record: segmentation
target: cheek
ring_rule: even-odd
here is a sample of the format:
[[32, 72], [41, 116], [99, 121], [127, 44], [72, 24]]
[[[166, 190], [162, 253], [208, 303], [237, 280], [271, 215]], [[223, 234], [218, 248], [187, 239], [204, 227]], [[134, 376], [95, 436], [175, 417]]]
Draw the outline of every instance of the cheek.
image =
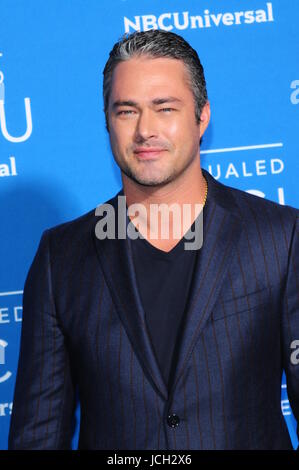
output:
[[116, 149], [120, 151], [126, 146], [128, 142], [128, 138], [124, 129], [120, 128], [120, 126], [114, 127], [116, 126], [114, 126], [110, 128], [110, 144], [112, 148], [112, 149]]
[[163, 127], [160, 128], [161, 134], [161, 136], [164, 136], [168, 141], [168, 142], [177, 147], [181, 145], [183, 141], [186, 137], [185, 133], [182, 127], [182, 122], [178, 120], [169, 120], [168, 122], [164, 123], [163, 122]]
[[199, 139], [198, 132], [197, 128], [191, 124], [189, 119], [173, 122], [169, 122], [168, 126], [166, 127], [164, 135], [175, 147], [183, 149], [189, 149], [193, 148], [198, 144], [199, 146]]
[[165, 124], [164, 130], [168, 135], [178, 139], [185, 138], [187, 136], [195, 139], [199, 131], [198, 127], [196, 123], [195, 117], [193, 121], [186, 112], [179, 115], [181, 116], [176, 115], [173, 119], [169, 119]]
[[129, 120], [121, 122], [121, 121], [116, 124], [112, 126], [112, 130], [111, 134], [112, 138], [120, 142], [124, 143], [132, 141], [133, 135], [134, 137], [135, 127], [136, 127], [132, 119], [131, 121]]
[[168, 122], [165, 127], [166, 133], [170, 136], [171, 136], [175, 137], [180, 135], [181, 131], [181, 129], [180, 122], [176, 120], [175, 122], [174, 120]]
[[123, 153], [122, 148], [121, 142], [119, 141], [118, 136], [114, 133], [110, 131], [110, 145], [112, 153], [116, 159], [117, 161], [122, 158]]

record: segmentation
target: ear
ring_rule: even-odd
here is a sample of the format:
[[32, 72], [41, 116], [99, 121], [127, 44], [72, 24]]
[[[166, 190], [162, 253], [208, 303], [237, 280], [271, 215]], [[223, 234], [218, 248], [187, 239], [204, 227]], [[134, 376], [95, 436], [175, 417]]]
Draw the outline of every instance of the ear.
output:
[[199, 126], [200, 134], [200, 138], [202, 137], [205, 131], [208, 126], [210, 119], [210, 104], [208, 101], [204, 106], [202, 110], [201, 115]]

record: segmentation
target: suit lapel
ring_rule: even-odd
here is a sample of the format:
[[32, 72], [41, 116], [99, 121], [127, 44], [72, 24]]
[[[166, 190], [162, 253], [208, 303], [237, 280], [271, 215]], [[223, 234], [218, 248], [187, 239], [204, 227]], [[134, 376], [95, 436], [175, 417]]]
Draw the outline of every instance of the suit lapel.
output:
[[[100, 240], [94, 235], [95, 244], [97, 253], [104, 275], [118, 314], [122, 322], [134, 350], [145, 373], [153, 385], [166, 401], [168, 395], [167, 388], [156, 359], [146, 327], [145, 314], [140, 298], [137, 285], [131, 249], [130, 241], [127, 236], [125, 239], [108, 239]], [[117, 199], [119, 195], [124, 195], [122, 190], [115, 197], [108, 202], [114, 207], [117, 221], [118, 219], [118, 208]]]
[[172, 394], [178, 382], [186, 369], [186, 365], [196, 343], [211, 313], [216, 302], [232, 258], [242, 229], [242, 223], [237, 213], [236, 204], [230, 191], [212, 177], [206, 170], [201, 169], [208, 182], [208, 197], [203, 212], [203, 245], [199, 251], [196, 264], [185, 317], [185, 322], [181, 337], [177, 363], [174, 370], [174, 376], [170, 393]]

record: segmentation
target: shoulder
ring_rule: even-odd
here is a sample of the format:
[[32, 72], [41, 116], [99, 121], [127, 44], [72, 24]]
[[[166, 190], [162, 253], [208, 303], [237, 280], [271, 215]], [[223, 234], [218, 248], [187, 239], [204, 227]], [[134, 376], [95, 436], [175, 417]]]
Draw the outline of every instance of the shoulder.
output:
[[264, 238], [265, 241], [274, 240], [280, 241], [289, 246], [294, 233], [298, 227], [299, 211], [298, 209], [289, 205], [283, 205], [270, 200], [224, 184], [217, 180], [209, 174], [208, 175], [213, 199], [220, 205], [236, 217], [242, 224], [249, 239], [256, 240], [256, 236], [261, 242]]
[[247, 192], [224, 184], [214, 179], [219, 191], [219, 189], [225, 193], [229, 193], [230, 197], [236, 207], [239, 217], [245, 221], [248, 219], [253, 219], [259, 221], [270, 218], [274, 224], [280, 222], [284, 224], [294, 226], [299, 216], [299, 209], [289, 205], [284, 205], [262, 197]]
[[91, 210], [75, 218], [48, 228], [43, 233], [42, 238], [48, 238], [51, 250], [57, 252], [62, 252], [66, 248], [69, 250], [72, 246], [75, 248], [81, 249], [83, 245], [87, 245], [91, 243], [95, 231], [95, 227], [98, 220], [97, 211], [98, 207], [112, 202], [115, 198], [114, 197], [95, 207]]
[[70, 220], [50, 227], [45, 230], [45, 232], [51, 240], [56, 240], [62, 243], [75, 238], [81, 238], [90, 233], [91, 228], [93, 224], [95, 215], [95, 209], [93, 209], [80, 216]]
[[258, 217], [269, 216], [281, 218], [286, 221], [289, 220], [294, 222], [299, 215], [299, 209], [296, 208], [290, 205], [281, 204], [265, 198], [234, 188], [230, 188], [230, 189], [235, 200], [241, 211], [246, 214], [250, 212]]

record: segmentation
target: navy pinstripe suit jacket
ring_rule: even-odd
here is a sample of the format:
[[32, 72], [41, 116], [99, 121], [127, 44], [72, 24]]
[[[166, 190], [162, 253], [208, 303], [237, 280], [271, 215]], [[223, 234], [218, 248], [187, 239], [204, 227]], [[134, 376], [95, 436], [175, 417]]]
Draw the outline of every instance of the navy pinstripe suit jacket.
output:
[[[78, 389], [81, 406], [79, 449], [291, 449], [292, 445], [281, 409], [281, 381], [283, 368], [286, 372], [288, 397], [294, 414], [299, 419], [299, 365], [290, 360], [295, 340], [299, 340], [299, 239], [298, 210], [289, 206], [283, 206], [222, 184], [203, 169], [209, 185], [208, 197], [204, 212], [204, 239], [196, 267], [172, 388], [168, 391], [157, 363], [146, 328], [144, 312], [137, 289], [129, 240], [98, 240], [95, 235], [95, 225], [98, 220], [93, 210], [79, 218], [45, 231], [27, 277], [24, 290], [21, 344], [9, 439], [9, 449], [70, 449], [75, 398]], [[174, 413], [181, 419], [175, 428], [167, 425], [167, 416]]]

